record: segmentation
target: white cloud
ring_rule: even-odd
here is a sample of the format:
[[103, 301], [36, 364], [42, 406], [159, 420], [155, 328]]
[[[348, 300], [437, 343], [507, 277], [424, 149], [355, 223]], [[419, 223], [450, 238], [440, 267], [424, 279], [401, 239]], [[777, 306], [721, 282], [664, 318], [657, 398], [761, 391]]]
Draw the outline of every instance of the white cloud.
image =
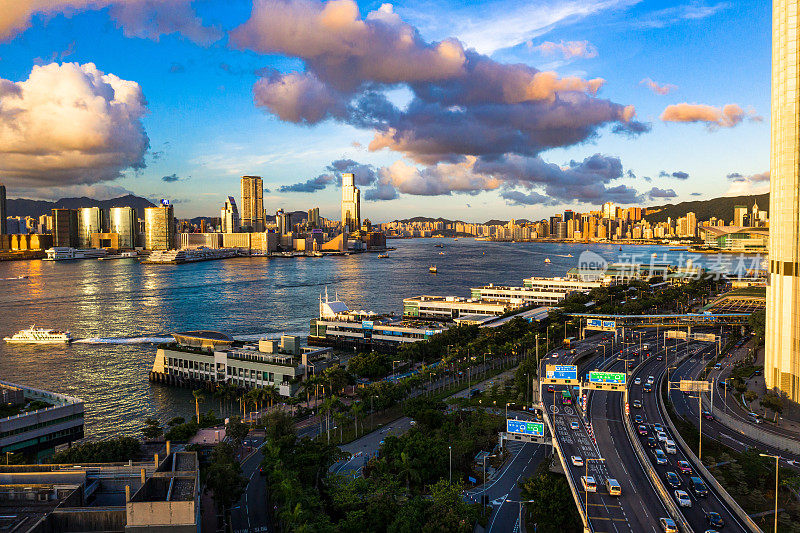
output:
[[34, 66], [27, 81], [14, 82], [0, 78], [0, 174], [7, 185], [32, 188], [89, 184], [117, 179], [126, 168], [139, 169], [145, 167], [144, 156], [150, 144], [141, 120], [147, 111], [147, 104], [139, 84], [99, 71], [94, 64], [66, 63], [62, 65]]

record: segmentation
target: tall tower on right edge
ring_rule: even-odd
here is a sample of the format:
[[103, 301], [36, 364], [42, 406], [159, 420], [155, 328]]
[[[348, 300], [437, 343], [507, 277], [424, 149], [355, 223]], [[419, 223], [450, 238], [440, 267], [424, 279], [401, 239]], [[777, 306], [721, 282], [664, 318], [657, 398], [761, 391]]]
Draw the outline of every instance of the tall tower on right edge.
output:
[[797, 0], [773, 0], [771, 107], [771, 135], [769, 237], [769, 284], [767, 292], [765, 375], [767, 388], [784, 391], [793, 402], [800, 402], [800, 153], [800, 63], [798, 43], [798, 27], [800, 22]]

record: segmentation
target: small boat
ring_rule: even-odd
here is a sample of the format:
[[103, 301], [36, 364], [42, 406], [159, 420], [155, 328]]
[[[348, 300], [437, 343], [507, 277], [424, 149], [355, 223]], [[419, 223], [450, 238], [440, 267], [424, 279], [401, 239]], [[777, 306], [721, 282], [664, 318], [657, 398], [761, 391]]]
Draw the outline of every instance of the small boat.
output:
[[445, 255], [444, 252], [439, 252], [439, 255]]
[[622, 251], [622, 247], [620, 245], [619, 250], [620, 251]]
[[544, 261], [546, 263], [551, 263], [551, 260], [549, 258], [545, 258]]
[[657, 253], [653, 253], [652, 252], [651, 257], [656, 257], [657, 255]]
[[457, 240], [460, 238], [456, 237], [454, 239], [455, 241], [459, 241]]
[[34, 324], [27, 330], [23, 330], [10, 337], [4, 337], [3, 340], [9, 343], [35, 343], [39, 344], [68, 343], [73, 340], [70, 332], [53, 330], [42, 328], [37, 328]]
[[383, 254], [378, 254], [377, 258], [388, 258], [389, 256], [388, 252]]
[[434, 265], [429, 267], [429, 272], [434, 274], [438, 272], [438, 270], [436, 266]]
[[314, 251], [313, 253], [312, 251], [312, 256], [315, 257], [323, 257], [324, 255], [322, 252], [318, 251]]
[[445, 246], [442, 244], [438, 243], [434, 245], [436, 246], [435, 247], [439, 248], [443, 248]]
[[574, 256], [572, 254], [568, 254], [564, 257], [566, 257], [570, 258]]

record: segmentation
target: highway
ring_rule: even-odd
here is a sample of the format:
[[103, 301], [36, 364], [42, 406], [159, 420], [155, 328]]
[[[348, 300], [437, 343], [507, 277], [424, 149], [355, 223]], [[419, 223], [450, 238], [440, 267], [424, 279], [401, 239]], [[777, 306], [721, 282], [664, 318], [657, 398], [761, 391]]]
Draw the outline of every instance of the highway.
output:
[[[745, 451], [750, 448], [754, 447], [766, 453], [781, 456], [784, 466], [800, 470], [800, 456], [764, 443], [728, 427], [715, 417], [712, 419], [704, 418], [702, 424], [703, 433], [704, 437], [711, 438], [738, 451]], [[768, 432], [791, 438], [797, 438], [794, 433], [775, 427], [771, 424], [766, 422], [759, 424], [752, 422], [745, 411], [731, 395], [726, 395], [720, 391], [715, 381], [716, 390], [714, 394], [714, 413], [726, 409], [728, 414], [742, 422], [751, 426], [757, 432]], [[698, 427], [699, 421], [698, 403], [696, 399], [691, 399], [677, 391], [671, 393], [670, 397], [677, 413]], [[678, 382], [682, 379], [698, 379], [705, 367], [703, 360], [691, 359], [684, 362], [677, 368], [671, 380]], [[728, 376], [733, 360], [725, 358], [720, 370], [712, 372], [709, 377]]]
[[259, 473], [259, 467], [263, 456], [260, 449], [263, 445], [263, 438], [248, 437], [245, 442], [252, 451], [241, 461], [242, 473], [249, 481], [241, 500], [231, 509], [231, 525], [234, 533], [257, 533], [269, 531], [269, 519], [266, 506], [267, 499], [265, 482]]
[[[652, 448], [648, 445], [647, 437], [651, 436], [656, 437], [653, 424], [662, 424], [669, 440], [674, 438], [669, 433], [665, 419], [665, 414], [661, 412], [657, 400], [659, 385], [666, 374], [667, 361], [659, 361], [657, 357], [650, 357], [631, 377], [632, 382], [629, 388], [629, 402], [639, 399], [642, 403], [642, 409], [631, 409], [630, 415], [635, 426], [640, 426], [632, 419], [638, 414], [644, 419], [642, 423], [647, 429], [647, 435], [639, 435], [642, 444], [647, 450], [651, 464], [671, 494], [678, 488], [690, 494], [691, 507], [681, 507], [682, 514], [694, 531], [712, 529], [707, 520], [707, 513], [716, 511], [721, 517], [726, 531], [749, 531], [725, 504], [705, 478], [704, 480], [708, 488], [708, 496], [700, 499], [691, 491], [689, 474], [682, 474], [677, 461], [686, 461], [692, 464], [685, 452], [678, 445], [675, 454], [665, 453], [667, 464], [657, 464], [655, 450], [667, 451], [663, 442], [658, 442], [656, 447]], [[676, 348], [670, 347], [670, 359], [683, 356], [688, 352], [692, 361], [698, 361], [714, 352], [715, 344], [689, 344], [681, 343]], [[666, 481], [667, 472], [677, 473], [679, 487], [672, 487]], [[645, 383], [649, 380], [651, 375], [654, 382], [651, 394], [643, 391]], [[634, 380], [638, 377], [642, 384], [637, 385]], [[702, 477], [698, 472], [690, 475]]]

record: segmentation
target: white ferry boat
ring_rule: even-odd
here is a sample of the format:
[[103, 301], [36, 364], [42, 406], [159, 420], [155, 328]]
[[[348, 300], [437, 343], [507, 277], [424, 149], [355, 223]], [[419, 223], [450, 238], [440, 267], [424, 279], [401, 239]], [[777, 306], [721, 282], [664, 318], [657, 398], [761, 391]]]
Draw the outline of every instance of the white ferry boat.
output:
[[88, 259], [93, 259], [103, 257], [107, 255], [108, 251], [104, 249], [77, 249], [69, 247], [53, 247], [46, 250], [46, 260], [59, 261], [65, 260]]
[[23, 330], [10, 337], [5, 337], [3, 340], [9, 343], [70, 343], [73, 339], [69, 331], [60, 331], [42, 328], [38, 328], [34, 325], [29, 329]]

